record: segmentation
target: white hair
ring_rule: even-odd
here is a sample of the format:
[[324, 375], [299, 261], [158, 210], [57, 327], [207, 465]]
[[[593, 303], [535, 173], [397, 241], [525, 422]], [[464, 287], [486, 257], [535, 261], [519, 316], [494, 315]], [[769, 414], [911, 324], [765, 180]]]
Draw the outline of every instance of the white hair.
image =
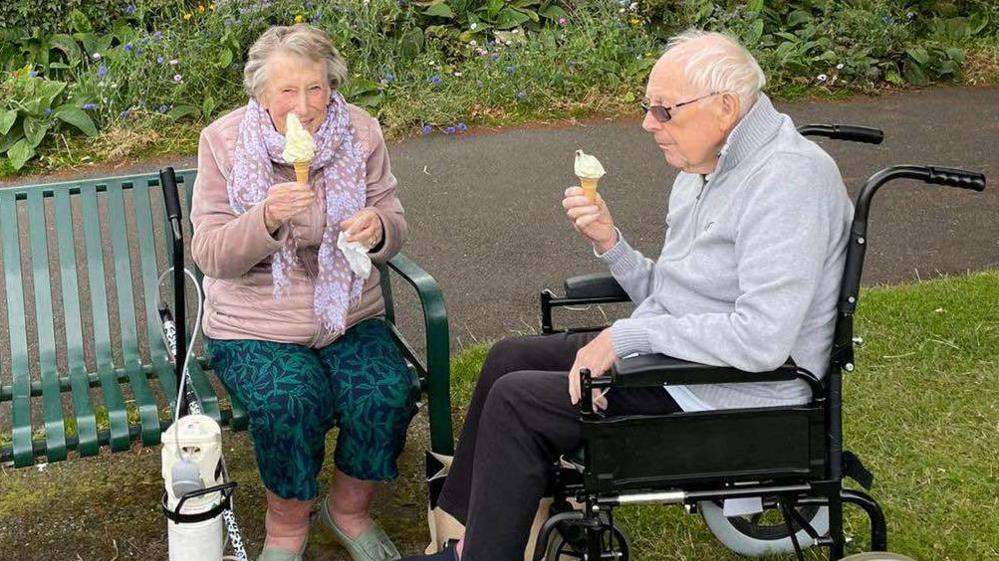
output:
[[731, 92], [737, 95], [740, 101], [740, 110], [744, 114], [752, 107], [766, 83], [766, 77], [752, 54], [734, 38], [723, 33], [691, 29], [670, 38], [664, 55], [669, 54], [678, 57], [676, 61], [690, 85], [705, 94], [712, 92]]
[[324, 32], [307, 24], [297, 24], [292, 26], [272, 26], [259, 37], [249, 50], [247, 62], [244, 69], [244, 85], [249, 95], [259, 99], [266, 84], [266, 63], [270, 56], [278, 52], [290, 54], [309, 60], [325, 62], [330, 87], [335, 90], [346, 80], [348, 72], [346, 62], [333, 45], [328, 35]]

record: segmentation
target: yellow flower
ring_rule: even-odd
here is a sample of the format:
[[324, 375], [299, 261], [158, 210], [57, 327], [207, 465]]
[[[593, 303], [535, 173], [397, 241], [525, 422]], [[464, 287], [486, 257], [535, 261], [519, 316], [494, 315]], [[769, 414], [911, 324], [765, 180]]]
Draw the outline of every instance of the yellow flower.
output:
[[633, 26], [638, 26], [642, 24], [642, 22], [640, 19], [632, 17], [633, 18], [629, 18], [629, 23]]
[[301, 15], [296, 15], [295, 18], [295, 23], [298, 24], [303, 23], [304, 19], [305, 18]]
[[212, 4], [210, 4], [209, 8], [211, 11], [215, 11], [216, 10], [216, 6], [213, 2]]
[[189, 12], [183, 15], [183, 19], [186, 20], [190, 20], [193, 16], [193, 14]]
[[205, 11], [205, 6], [200, 4], [199, 4], [197, 8], [198, 12], [200, 13], [204, 13]]

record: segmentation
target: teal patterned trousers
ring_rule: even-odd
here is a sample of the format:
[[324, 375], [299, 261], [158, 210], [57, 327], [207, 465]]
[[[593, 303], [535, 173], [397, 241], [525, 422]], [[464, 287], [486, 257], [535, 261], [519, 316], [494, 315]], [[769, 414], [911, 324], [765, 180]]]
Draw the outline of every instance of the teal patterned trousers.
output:
[[264, 486], [282, 498], [308, 500], [317, 497], [317, 477], [325, 458], [325, 436], [332, 427], [340, 426], [333, 461], [339, 470], [357, 479], [382, 481], [395, 479], [398, 474], [396, 459], [404, 447], [407, 428], [416, 410], [418, 384], [391, 337], [388, 326], [382, 320], [372, 319], [357, 324], [329, 346], [317, 350], [300, 345], [257, 340], [207, 340], [207, 347], [216, 372], [228, 390], [246, 407], [258, 465]]

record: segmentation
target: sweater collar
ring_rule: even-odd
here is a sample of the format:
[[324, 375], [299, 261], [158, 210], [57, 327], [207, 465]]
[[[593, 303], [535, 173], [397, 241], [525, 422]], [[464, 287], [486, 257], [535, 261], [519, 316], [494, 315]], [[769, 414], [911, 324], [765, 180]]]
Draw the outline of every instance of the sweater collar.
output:
[[773, 138], [781, 127], [784, 116], [776, 110], [768, 97], [761, 92], [753, 106], [742, 118], [729, 135], [720, 152], [720, 157], [716, 168], [710, 175], [714, 176], [734, 168], [741, 162]]

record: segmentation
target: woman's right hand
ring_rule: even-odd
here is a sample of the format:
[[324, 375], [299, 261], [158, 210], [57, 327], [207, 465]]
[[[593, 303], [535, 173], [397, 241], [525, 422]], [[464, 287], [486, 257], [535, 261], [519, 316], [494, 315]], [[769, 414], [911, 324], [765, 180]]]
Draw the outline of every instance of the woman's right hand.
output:
[[315, 202], [316, 196], [314, 189], [308, 185], [292, 182], [273, 185], [264, 202], [264, 219], [268, 232], [273, 234], [294, 216], [309, 208]]
[[601, 196], [597, 192], [595, 203], [590, 203], [581, 187], [573, 186], [565, 190], [562, 204], [574, 228], [590, 242], [598, 253], [603, 254], [610, 250], [617, 242], [617, 234], [608, 208]]

